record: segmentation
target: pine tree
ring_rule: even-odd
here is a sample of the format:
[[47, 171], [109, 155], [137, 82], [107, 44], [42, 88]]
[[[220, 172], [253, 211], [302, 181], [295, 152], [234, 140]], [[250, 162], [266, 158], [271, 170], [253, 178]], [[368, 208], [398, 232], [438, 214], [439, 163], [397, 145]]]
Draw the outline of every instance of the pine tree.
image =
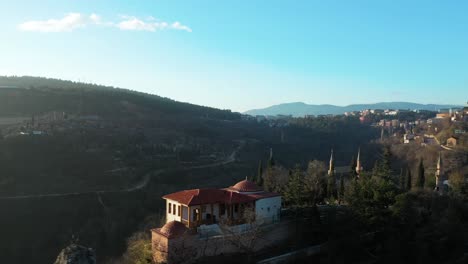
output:
[[384, 148], [383, 155], [383, 161], [382, 165], [384, 169], [391, 173], [391, 162], [392, 156], [391, 151], [389, 146], [387, 146]]
[[425, 182], [425, 171], [423, 161], [421, 158], [418, 169], [418, 176], [416, 184], [416, 186], [420, 188], [424, 188]]
[[412, 186], [412, 177], [410, 168], [407, 168], [406, 173], [406, 189], [407, 191], [411, 190]]
[[379, 160], [376, 160], [373, 167], [372, 172], [372, 176], [376, 177], [380, 177], [380, 168], [381, 166]]

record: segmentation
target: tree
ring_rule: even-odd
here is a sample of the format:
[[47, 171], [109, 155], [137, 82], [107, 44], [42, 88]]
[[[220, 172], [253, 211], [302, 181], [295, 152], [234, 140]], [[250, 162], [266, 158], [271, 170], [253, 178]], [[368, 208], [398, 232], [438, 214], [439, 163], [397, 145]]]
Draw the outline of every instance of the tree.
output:
[[349, 172], [351, 180], [352, 179], [357, 179], [357, 175], [356, 171], [357, 161], [355, 157], [356, 156], [353, 156], [350, 164], [350, 172]]
[[324, 163], [320, 161], [314, 160], [309, 162], [308, 166], [304, 180], [304, 184], [306, 199], [309, 204], [314, 205], [324, 199], [326, 195], [326, 167]]
[[289, 180], [284, 193], [285, 198], [288, 203], [293, 206], [300, 206], [304, 204], [306, 200], [306, 195], [304, 187], [304, 178], [303, 173], [298, 165], [297, 165], [289, 178]]
[[240, 232], [225, 222], [220, 222], [220, 227], [225, 235], [224, 239], [232, 245], [236, 247], [243, 253], [247, 255], [247, 263], [251, 263], [251, 258], [252, 258], [259, 240], [262, 238], [262, 229], [258, 220], [257, 222], [255, 211], [253, 208], [246, 208], [242, 214], [242, 221], [248, 226], [248, 230], [245, 232]]
[[128, 239], [127, 244], [127, 249], [122, 258], [122, 263], [124, 264], [128, 263], [128, 264], [132, 263], [139, 264], [151, 264], [153, 259], [152, 252], [151, 238], [150, 235], [144, 232], [139, 232], [134, 234]]
[[424, 188], [425, 182], [425, 171], [422, 157], [420, 160], [420, 162], [418, 168], [418, 175], [416, 183], [416, 187], [423, 188]]
[[412, 186], [412, 177], [410, 168], [408, 167], [406, 171], [406, 178], [405, 176], [406, 184], [406, 190], [411, 190]]
[[404, 185], [406, 184], [405, 180], [405, 176], [403, 172], [403, 168], [402, 167], [400, 171], [399, 182], [399, 186], [402, 191], [404, 191], [406, 186]]
[[327, 178], [327, 197], [331, 199], [337, 196], [336, 187], [336, 183], [335, 174], [332, 172]]
[[457, 171], [452, 172], [449, 177], [451, 185], [453, 191], [464, 194], [468, 191], [468, 185], [466, 181], [466, 177], [462, 171], [461, 170], [457, 170]]
[[391, 164], [392, 154], [389, 146], [385, 146], [384, 148], [383, 155], [383, 160], [382, 164], [383, 168], [391, 174]]
[[343, 175], [341, 174], [340, 178], [340, 182], [339, 195], [338, 194], [339, 198], [339, 203], [341, 203], [344, 199], [345, 192], [344, 179]]
[[264, 172], [263, 177], [263, 185], [266, 191], [281, 193], [283, 193], [284, 189], [287, 184], [289, 179], [288, 174], [288, 172], [284, 167], [280, 166], [276, 166], [272, 167], [268, 167], [266, 171]]
[[389, 206], [394, 203], [396, 194], [397, 193], [396, 186], [390, 181], [386, 179], [371, 177], [364, 172], [361, 176], [359, 181], [354, 181], [350, 188], [348, 188], [345, 197], [346, 200], [355, 213], [360, 216], [361, 220], [371, 225], [382, 225], [388, 221], [390, 213]]

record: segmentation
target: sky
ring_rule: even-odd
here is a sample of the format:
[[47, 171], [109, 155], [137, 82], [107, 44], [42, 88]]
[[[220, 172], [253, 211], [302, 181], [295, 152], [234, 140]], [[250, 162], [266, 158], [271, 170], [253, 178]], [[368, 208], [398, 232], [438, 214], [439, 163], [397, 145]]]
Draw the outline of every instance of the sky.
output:
[[288, 102], [341, 105], [395, 101], [465, 105], [468, 99], [468, 1], [409, 1], [385, 0], [323, 1], [305, 0], [301, 1], [249, 0], [224, 1], [214, 0], [142, 0], [138, 1], [76, 0], [7, 1], [0, 0], [0, 75], [19, 75], [40, 76], [108, 85], [151, 93], [181, 101], [236, 111], [243, 111]]

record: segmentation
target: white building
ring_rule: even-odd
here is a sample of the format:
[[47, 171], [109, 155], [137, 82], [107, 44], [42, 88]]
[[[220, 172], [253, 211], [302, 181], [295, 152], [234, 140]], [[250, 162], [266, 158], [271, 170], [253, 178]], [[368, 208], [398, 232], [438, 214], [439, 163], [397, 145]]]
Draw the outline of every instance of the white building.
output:
[[176, 221], [182, 223], [188, 227], [197, 227], [201, 225], [211, 225], [216, 224], [221, 221], [233, 225], [245, 223], [245, 215], [247, 211], [254, 212], [255, 221], [261, 224], [266, 223], [270, 223], [279, 221], [281, 206], [281, 196], [276, 193], [267, 192], [263, 190], [254, 183], [246, 179], [228, 188], [222, 189], [198, 189], [186, 190], [169, 194], [162, 197], [166, 200], [166, 222]]

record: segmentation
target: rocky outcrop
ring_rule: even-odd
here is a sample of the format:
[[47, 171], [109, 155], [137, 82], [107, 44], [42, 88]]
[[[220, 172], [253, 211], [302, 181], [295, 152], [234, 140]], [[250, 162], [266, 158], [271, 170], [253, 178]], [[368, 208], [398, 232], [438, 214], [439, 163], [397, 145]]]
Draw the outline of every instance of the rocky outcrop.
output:
[[90, 248], [86, 248], [86, 247], [75, 244], [71, 244], [60, 252], [54, 264], [96, 264], [96, 258], [94, 250]]

